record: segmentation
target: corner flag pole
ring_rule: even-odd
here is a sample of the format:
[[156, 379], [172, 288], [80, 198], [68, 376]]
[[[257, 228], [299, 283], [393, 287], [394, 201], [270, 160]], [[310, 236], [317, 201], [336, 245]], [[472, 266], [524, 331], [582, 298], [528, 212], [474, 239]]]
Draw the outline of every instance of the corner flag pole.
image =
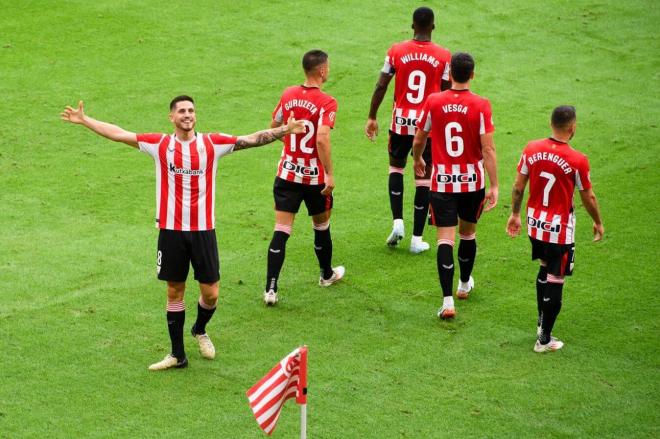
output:
[[305, 345], [300, 348], [300, 359], [298, 389], [296, 398], [296, 402], [301, 406], [301, 439], [306, 439], [307, 419], [307, 350], [307, 346]]

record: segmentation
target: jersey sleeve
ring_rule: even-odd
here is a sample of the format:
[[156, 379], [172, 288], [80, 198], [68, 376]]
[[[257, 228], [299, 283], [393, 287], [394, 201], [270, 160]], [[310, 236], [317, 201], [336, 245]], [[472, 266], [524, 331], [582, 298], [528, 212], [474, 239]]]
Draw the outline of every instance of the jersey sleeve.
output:
[[215, 153], [215, 157], [219, 158], [232, 152], [233, 152], [237, 137], [221, 133], [214, 133], [207, 135], [213, 147]]
[[139, 150], [144, 153], [149, 155], [154, 158], [158, 156], [158, 148], [161, 141], [164, 135], [159, 133], [142, 133], [136, 135]]
[[281, 98], [280, 100], [276, 106], [272, 113], [272, 119], [277, 122], [282, 123], [283, 123], [284, 119], [283, 110], [284, 112], [284, 110]]
[[331, 127], [329, 128], [334, 128], [336, 114], [337, 108], [337, 101], [333, 98], [327, 101], [321, 108], [321, 112], [319, 122], [319, 126], [325, 125]]
[[586, 190], [591, 189], [592, 186], [590, 178], [590, 167], [589, 162], [586, 156], [583, 156], [576, 166], [575, 173], [575, 183], [578, 190]]
[[480, 112], [480, 135], [486, 134], [494, 132], [495, 129], [492, 116], [492, 112], [491, 105], [489, 100], [485, 99]]
[[521, 174], [528, 176], [529, 174], [529, 169], [527, 163], [527, 150], [526, 147], [521, 156], [521, 157], [517, 166], [517, 171]]
[[417, 128], [422, 130], [426, 132], [430, 132], [432, 127], [431, 114], [429, 110], [430, 108], [429, 103], [430, 99], [427, 99], [424, 104], [419, 118], [417, 122]]
[[394, 50], [394, 46], [392, 46], [388, 51], [385, 57], [384, 64], [381, 70], [381, 72], [391, 76], [394, 75], [395, 71]]
[[441, 75], [441, 79], [445, 81], [449, 81], [450, 79], [450, 75], [449, 77], [450, 71], [450, 62], [445, 62], [445, 64], [442, 76]]

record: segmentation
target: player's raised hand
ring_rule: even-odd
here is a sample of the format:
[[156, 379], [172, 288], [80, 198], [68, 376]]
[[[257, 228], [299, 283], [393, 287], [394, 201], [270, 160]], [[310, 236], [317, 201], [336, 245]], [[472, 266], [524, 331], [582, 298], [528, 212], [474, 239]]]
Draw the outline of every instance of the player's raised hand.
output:
[[593, 225], [593, 229], [594, 237], [593, 242], [596, 242], [602, 240], [604, 233], [604, 228], [602, 224], [598, 224], [594, 223]]
[[498, 188], [496, 185], [495, 187], [491, 186], [488, 191], [485, 197], [486, 205], [484, 209], [484, 211], [489, 211], [496, 207], [498, 200]]
[[298, 134], [306, 132], [305, 125], [303, 120], [296, 120], [293, 115], [293, 112], [291, 112], [288, 118], [286, 127], [288, 133], [293, 134]]
[[377, 120], [369, 118], [367, 121], [365, 128], [365, 133], [368, 139], [369, 138], [373, 143], [375, 140], [375, 138], [378, 134], [379, 129]]
[[334, 177], [333, 176], [329, 174], [325, 174], [325, 186], [323, 190], [321, 192], [322, 195], [326, 196], [331, 194], [335, 187]]
[[83, 102], [82, 100], [78, 102], [78, 106], [75, 110], [72, 106], [66, 106], [64, 111], [61, 114], [61, 119], [72, 123], [79, 124], [83, 123], [84, 117], [84, 113]]
[[424, 177], [426, 173], [426, 164], [423, 158], [420, 157], [418, 160], [414, 160], [414, 169], [416, 176], [420, 177]]
[[506, 228], [507, 233], [510, 237], [514, 238], [520, 234], [521, 228], [521, 222], [520, 215], [511, 214], [508, 220]]

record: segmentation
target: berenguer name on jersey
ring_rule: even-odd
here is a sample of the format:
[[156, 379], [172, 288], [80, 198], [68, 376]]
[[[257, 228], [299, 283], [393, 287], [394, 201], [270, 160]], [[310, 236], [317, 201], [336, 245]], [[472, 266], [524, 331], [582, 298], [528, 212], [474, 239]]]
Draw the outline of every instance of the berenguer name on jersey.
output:
[[538, 152], [531, 155], [527, 158], [529, 165], [531, 165], [537, 161], [541, 160], [553, 162], [559, 166], [565, 174], [569, 174], [573, 171], [568, 162], [559, 156], [558, 155], [546, 152]]

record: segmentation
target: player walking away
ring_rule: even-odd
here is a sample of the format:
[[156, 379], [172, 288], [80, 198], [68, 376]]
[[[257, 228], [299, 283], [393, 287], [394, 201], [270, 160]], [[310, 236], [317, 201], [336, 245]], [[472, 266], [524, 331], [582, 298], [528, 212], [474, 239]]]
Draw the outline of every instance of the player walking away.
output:
[[[460, 278], [456, 294], [459, 299], [466, 299], [474, 286], [474, 281], [471, 275], [476, 255], [476, 228], [485, 200], [489, 201], [485, 211], [496, 207], [498, 196], [498, 186], [495, 147], [493, 140], [494, 129], [490, 103], [487, 99], [473, 93], [468, 88], [474, 76], [474, 61], [471, 55], [464, 53], [455, 53], [451, 59], [451, 73], [452, 85], [450, 90], [430, 95], [425, 103], [413, 146], [414, 167], [417, 175], [424, 175], [428, 169], [423, 153], [429, 132], [432, 136], [432, 166], [430, 199], [431, 221], [437, 228], [437, 265], [443, 297], [443, 304], [437, 315], [443, 319], [453, 318], [456, 314], [452, 294], [454, 271], [453, 249], [455, 241], [455, 229], [458, 224], [460, 240], [458, 255]], [[484, 170], [488, 175], [490, 186], [486, 194]]]
[[196, 115], [193, 99], [187, 96], [179, 96], [171, 100], [169, 118], [174, 126], [174, 134], [136, 134], [111, 124], [99, 121], [85, 115], [82, 100], [76, 109], [67, 106], [61, 115], [63, 120], [76, 124], [81, 124], [103, 137], [132, 146], [151, 156], [155, 160], [156, 180], [156, 226], [160, 229], [158, 241], [157, 260], [158, 278], [167, 282], [167, 321], [172, 350], [163, 360], [149, 366], [150, 371], [186, 367], [188, 363], [184, 348], [183, 331], [185, 316], [184, 298], [185, 284], [191, 262], [200, 288], [197, 318], [190, 331], [196, 339], [203, 357], [209, 359], [215, 358], [215, 348], [206, 332], [206, 326], [216, 310], [219, 286], [219, 262], [215, 231], [215, 179], [218, 160], [223, 156], [237, 150], [264, 145], [289, 134], [304, 132], [304, 123], [289, 117], [287, 125], [238, 137], [219, 133], [203, 134], [195, 132]]
[[518, 236], [521, 229], [520, 209], [526, 185], [530, 185], [526, 220], [528, 233], [532, 246], [532, 259], [541, 261], [536, 281], [538, 320], [537, 325], [537, 340], [534, 347], [535, 352], [555, 351], [563, 347], [563, 342], [551, 336], [554, 324], [561, 309], [564, 277], [572, 274], [574, 257], [575, 216], [573, 202], [574, 191], [577, 186], [584, 206], [593, 220], [594, 241], [601, 240], [604, 232], [596, 197], [591, 187], [589, 162], [586, 156], [572, 148], [568, 143], [574, 136], [576, 128], [576, 112], [573, 106], [560, 106], [554, 109], [551, 119], [552, 137], [527, 143], [517, 167], [518, 171], [512, 191], [512, 211], [507, 224], [507, 233], [512, 237]]
[[[403, 217], [404, 170], [416, 130], [416, 123], [426, 99], [430, 94], [450, 87], [449, 70], [450, 52], [431, 42], [431, 35], [435, 27], [433, 11], [425, 6], [414, 10], [412, 27], [414, 31], [414, 39], [395, 44], [387, 52], [384, 65], [372, 97], [369, 115], [365, 129], [366, 136], [373, 141], [378, 132], [377, 112], [393, 76], [395, 76], [395, 85], [392, 118], [389, 133], [389, 181], [388, 186], [393, 222], [392, 231], [385, 242], [390, 246], [396, 246], [405, 235]], [[421, 240], [428, 213], [428, 197], [430, 181], [431, 146], [430, 137], [424, 153], [425, 162], [430, 164], [425, 174], [415, 176], [414, 219], [413, 234], [409, 250], [413, 253], [420, 253], [429, 249], [429, 244]]]
[[326, 287], [338, 282], [344, 275], [346, 269], [342, 266], [332, 268], [332, 242], [330, 232], [330, 218], [333, 201], [332, 192], [335, 186], [330, 144], [330, 132], [334, 126], [337, 107], [336, 99], [320, 90], [329, 75], [328, 55], [320, 50], [312, 50], [303, 55], [302, 64], [306, 78], [304, 84], [287, 88], [283, 93], [273, 113], [272, 127], [279, 127], [288, 115], [304, 123], [305, 131], [284, 137], [284, 144], [273, 189], [275, 204], [275, 229], [268, 249], [266, 285], [264, 293], [264, 301], [268, 306], [278, 302], [278, 280], [285, 256], [286, 242], [291, 234], [295, 216], [303, 200], [312, 219], [314, 233], [314, 249], [320, 265], [320, 286]]

